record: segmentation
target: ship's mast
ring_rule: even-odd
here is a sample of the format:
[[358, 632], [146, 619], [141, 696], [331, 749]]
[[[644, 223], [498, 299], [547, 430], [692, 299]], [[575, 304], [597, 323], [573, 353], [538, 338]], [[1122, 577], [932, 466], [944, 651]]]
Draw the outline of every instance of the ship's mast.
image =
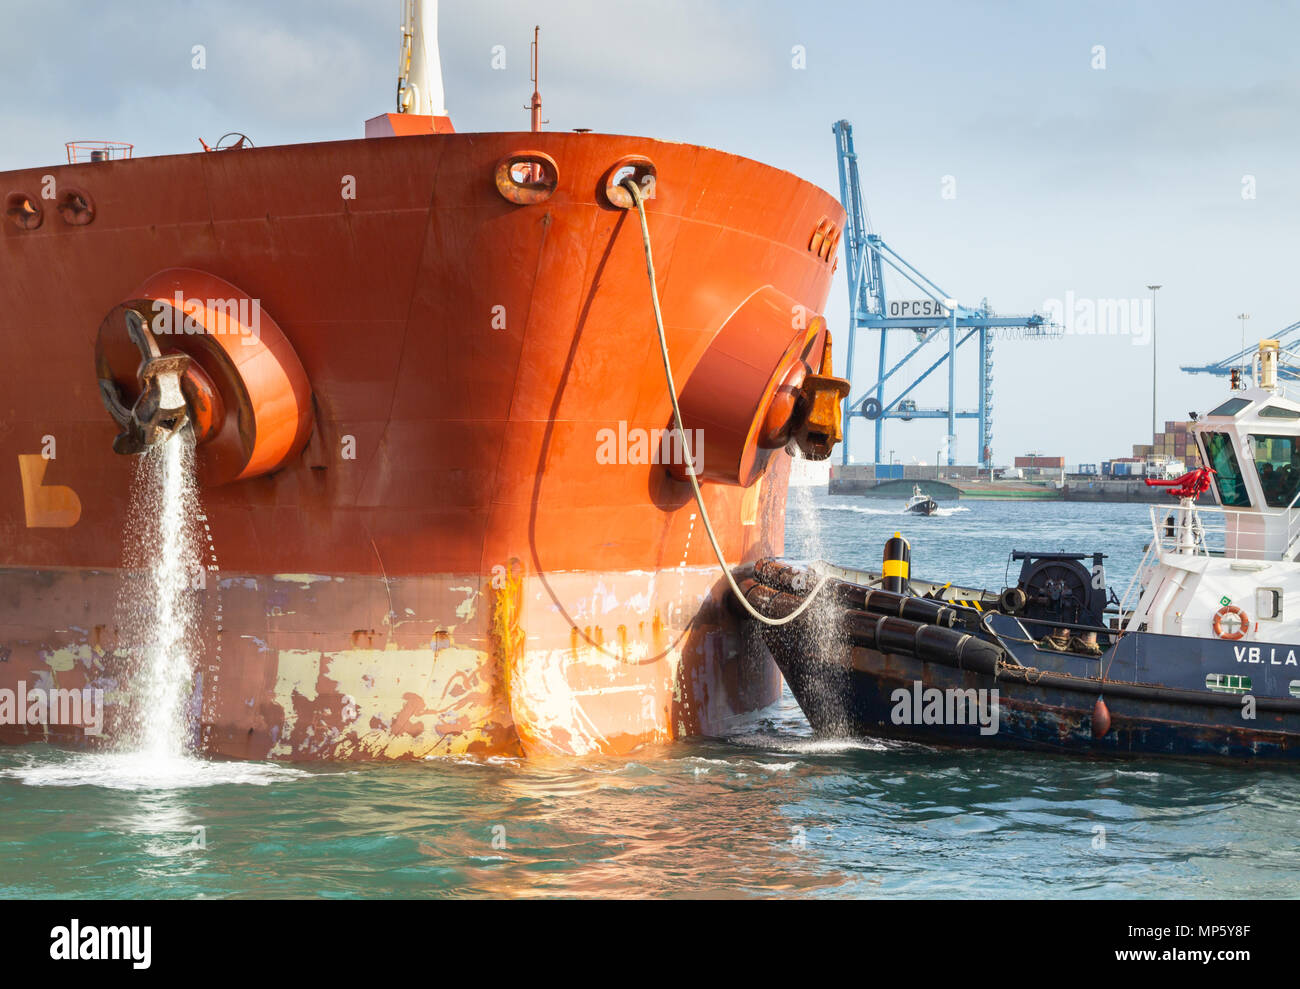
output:
[[437, 0], [404, 0], [403, 36], [397, 93], [397, 112], [439, 117], [447, 117], [437, 38]]
[[539, 66], [540, 56], [539, 41], [540, 27], [535, 25], [535, 36], [531, 48], [531, 77], [534, 84], [534, 88], [530, 105], [531, 115], [531, 132], [540, 132], [542, 123], [541, 114], [541, 108], [542, 104], [539, 89]]

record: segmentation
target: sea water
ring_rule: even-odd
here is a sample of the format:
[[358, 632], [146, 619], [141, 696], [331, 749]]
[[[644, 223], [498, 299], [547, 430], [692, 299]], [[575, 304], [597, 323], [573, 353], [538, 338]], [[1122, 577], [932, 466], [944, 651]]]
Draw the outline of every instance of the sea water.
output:
[[[1300, 775], [1160, 761], [1114, 762], [1010, 752], [939, 750], [916, 744], [814, 737], [787, 691], [778, 704], [745, 720], [725, 739], [687, 741], [640, 751], [629, 758], [585, 760], [441, 759], [415, 764], [294, 767], [187, 760], [184, 773], [94, 776], [78, 754], [36, 745], [0, 750], [0, 846], [7, 850], [0, 888], [5, 896], [789, 896], [1126, 897], [1293, 896], [1300, 885], [1300, 844], [1291, 836], [1300, 810]], [[819, 554], [851, 566], [878, 566], [886, 537], [902, 530], [911, 543], [916, 576], [999, 589], [1018, 572], [1011, 550], [1105, 550], [1108, 580], [1122, 591], [1151, 533], [1147, 506], [971, 501], [947, 517], [906, 517], [898, 503], [826, 495], [823, 490], [802, 507], [792, 492], [788, 522], [790, 555], [813, 555], [803, 536], [813, 522], [821, 529]]]

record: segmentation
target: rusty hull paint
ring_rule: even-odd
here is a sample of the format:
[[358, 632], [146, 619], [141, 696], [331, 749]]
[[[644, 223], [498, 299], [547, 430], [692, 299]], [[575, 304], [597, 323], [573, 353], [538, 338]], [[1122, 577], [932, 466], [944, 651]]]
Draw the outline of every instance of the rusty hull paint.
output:
[[[688, 488], [658, 465], [595, 463], [598, 432], [610, 426], [663, 430], [670, 418], [636, 219], [604, 198], [610, 166], [633, 155], [653, 163], [657, 197], [647, 203], [669, 345], [679, 381], [687, 381], [726, 319], [764, 285], [819, 313], [830, 289], [832, 265], [807, 249], [818, 223], [844, 214], [829, 194], [780, 170], [706, 148], [609, 134], [432, 134], [38, 168], [0, 174], [0, 196], [35, 195], [46, 172], [94, 197], [94, 222], [74, 227], [50, 212], [36, 229], [0, 222], [0, 294], [15, 332], [0, 333], [0, 374], [8, 404], [0, 433], [0, 571], [0, 686], [24, 676], [106, 684], [118, 700], [130, 693], [113, 641], [122, 537], [134, 464], [110, 451], [116, 428], [100, 404], [93, 367], [96, 332], [105, 315], [157, 272], [180, 267], [211, 273], [259, 300], [292, 345], [311, 384], [316, 423], [305, 453], [271, 474], [203, 490], [228, 618], [218, 670], [210, 627], [195, 689], [205, 751], [240, 758], [415, 758], [437, 752], [613, 752], [686, 734], [723, 730], [731, 717], [775, 700], [779, 677], [720, 606], [717, 570]], [[745, 563], [782, 552], [788, 456], [778, 450], [762, 480], [748, 488], [706, 483], [705, 499], [729, 562]], [[554, 159], [559, 179], [551, 197], [533, 206], [507, 202], [493, 180], [498, 161], [525, 150]], [[59, 451], [38, 477], [27, 464], [54, 435]], [[519, 582], [513, 604], [492, 583], [504, 573]], [[603, 585], [618, 603], [608, 610], [588, 604]], [[343, 175], [356, 179], [357, 199], [339, 197]], [[474, 589], [474, 616], [459, 615], [466, 588]], [[275, 575], [327, 576], [304, 587]], [[0, 727], [0, 740], [22, 741], [29, 733]], [[356, 459], [339, 454], [351, 438]]]
[[[442, 755], [559, 755], [620, 754], [690, 734], [722, 734], [742, 713], [775, 701], [781, 684], [774, 667], [747, 665], [714, 569], [695, 568], [668, 573], [597, 573], [525, 578], [518, 571], [504, 588], [466, 577], [392, 579], [298, 574], [226, 577], [205, 592], [205, 656], [214, 656], [216, 602], [224, 608], [221, 663], [200, 663], [191, 697], [197, 749], [214, 756], [297, 761], [417, 759]], [[0, 664], [0, 688], [34, 687], [106, 690], [107, 728], [98, 740], [76, 731], [0, 725], [0, 742], [46, 739], [76, 746], [111, 743], [132, 713], [130, 656], [118, 651], [112, 618], [120, 577], [114, 572], [30, 571], [0, 575], [29, 624], [10, 631], [8, 653]], [[78, 611], [88, 620], [108, 615], [108, 622], [65, 624]]]

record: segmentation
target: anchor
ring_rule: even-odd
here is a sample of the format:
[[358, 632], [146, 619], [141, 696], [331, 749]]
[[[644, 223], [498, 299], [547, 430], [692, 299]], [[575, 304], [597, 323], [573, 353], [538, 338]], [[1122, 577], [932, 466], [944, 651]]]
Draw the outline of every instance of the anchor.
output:
[[136, 375], [143, 389], [133, 406], [127, 409], [116, 382], [106, 378], [99, 379], [101, 397], [109, 413], [123, 430], [113, 441], [113, 451], [119, 454], [138, 454], [172, 437], [188, 424], [189, 412], [181, 382], [191, 363], [191, 357], [182, 353], [162, 353], [143, 316], [135, 309], [127, 309], [124, 314], [127, 335], [140, 351], [142, 359]]
[[842, 404], [850, 389], [848, 380], [833, 375], [831, 351], [832, 343], [829, 330], [825, 334], [821, 365], [817, 374], [809, 373], [804, 377], [799, 397], [798, 424], [792, 431], [794, 440], [807, 460], [820, 461], [828, 459], [834, 447], [842, 441]]

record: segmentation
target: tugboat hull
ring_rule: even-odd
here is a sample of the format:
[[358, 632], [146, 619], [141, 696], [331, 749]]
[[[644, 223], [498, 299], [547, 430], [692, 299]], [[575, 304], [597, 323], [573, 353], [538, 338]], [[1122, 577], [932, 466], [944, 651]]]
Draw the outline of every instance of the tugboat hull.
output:
[[[929, 744], [1032, 750], [1093, 756], [1188, 758], [1228, 763], [1296, 763], [1300, 758], [1300, 714], [1260, 710], [1254, 722], [1242, 720], [1240, 703], [1218, 706], [1119, 696], [1124, 685], [1083, 679], [1070, 687], [1029, 683], [1039, 670], [1019, 676], [990, 676], [856, 647], [836, 656], [806, 654], [774, 641], [780, 633], [767, 633], [772, 654], [814, 730], [821, 734], [892, 738]], [[916, 697], [920, 695], [923, 718], [926, 691], [997, 691], [997, 731], [985, 734], [979, 724], [915, 723]], [[1103, 697], [1109, 716], [1109, 729], [1099, 738], [1094, 730], [1097, 697]], [[898, 722], [904, 705], [908, 724]]]
[[[1021, 619], [989, 610], [971, 592], [955, 589], [958, 601], [881, 593], [864, 584], [830, 578], [821, 600], [791, 625], [763, 628], [762, 637], [814, 730], [826, 735], [891, 738], [930, 744], [1024, 749], [1094, 756], [1185, 758], [1235, 764], [1295, 763], [1300, 757], [1300, 698], [1295, 697], [1295, 650], [1138, 632], [1104, 637], [1091, 653], [1050, 649]], [[761, 561], [745, 587], [750, 603], [775, 618], [791, 613], [817, 578], [773, 561]]]

